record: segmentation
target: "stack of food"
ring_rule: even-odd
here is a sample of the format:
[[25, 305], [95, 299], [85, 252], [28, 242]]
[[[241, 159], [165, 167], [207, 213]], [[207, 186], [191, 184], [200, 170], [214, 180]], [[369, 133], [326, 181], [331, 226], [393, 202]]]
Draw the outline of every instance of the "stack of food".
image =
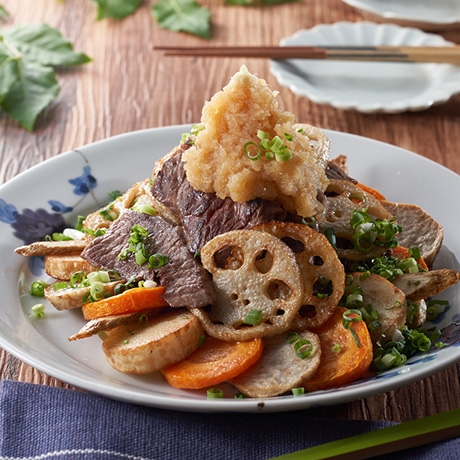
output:
[[45, 255], [45, 271], [56, 281], [45, 287], [45, 298], [59, 310], [81, 308], [87, 325], [69, 339], [74, 341], [99, 333], [106, 358], [115, 369], [125, 373], [143, 374], [161, 371], [172, 387], [191, 389], [210, 388], [227, 381], [245, 396], [263, 398], [293, 392], [313, 391], [343, 385], [369, 374], [400, 365], [412, 354], [424, 351], [443, 340], [422, 328], [433, 307], [427, 308], [427, 300], [460, 280], [460, 273], [450, 269], [433, 270], [432, 265], [443, 241], [443, 228], [418, 206], [389, 202], [377, 191], [349, 176], [346, 157], [330, 158], [330, 142], [318, 127], [297, 123], [293, 114], [278, 109], [276, 96], [265, 83], [242, 67], [225, 88], [204, 105], [201, 122], [155, 165], [152, 176], [132, 186], [130, 190], [84, 220], [75, 240], [38, 242], [16, 249], [21, 255]]

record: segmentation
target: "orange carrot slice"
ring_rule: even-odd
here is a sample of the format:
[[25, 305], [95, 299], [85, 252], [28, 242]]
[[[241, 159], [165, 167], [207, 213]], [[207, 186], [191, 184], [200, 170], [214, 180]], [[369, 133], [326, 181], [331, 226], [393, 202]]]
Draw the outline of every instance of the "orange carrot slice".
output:
[[163, 369], [162, 372], [168, 383], [175, 388], [194, 389], [199, 389], [209, 387], [226, 381], [235, 377], [253, 365], [261, 356], [263, 349], [263, 343], [262, 339], [254, 339], [249, 341], [237, 342], [230, 342], [224, 341], [208, 336], [206, 342], [202, 345], [186, 359]]
[[130, 289], [120, 294], [96, 301], [85, 304], [82, 307], [83, 315], [84, 319], [89, 320], [111, 315], [117, 315], [136, 312], [152, 308], [169, 306], [163, 297], [164, 287], [158, 286], [159, 287], [147, 288], [143, 287]]
[[[412, 257], [408, 249], [402, 246], [396, 246], [396, 247], [392, 249], [393, 256], [399, 259], [402, 259]], [[417, 261], [417, 262], [423, 270], [427, 270], [428, 272], [428, 267], [425, 261], [421, 256]]]
[[366, 192], [372, 195], [379, 200], [386, 200], [385, 196], [382, 194], [377, 190], [373, 188], [359, 182], [356, 184]]
[[[321, 345], [321, 362], [314, 376], [303, 383], [306, 391], [316, 391], [347, 384], [365, 375], [368, 370], [373, 358], [373, 351], [371, 339], [365, 321], [352, 322], [349, 329], [344, 327], [342, 323], [344, 313], [346, 309], [338, 307], [332, 316], [321, 326], [314, 331], [319, 337]], [[354, 334], [349, 330], [353, 328]]]

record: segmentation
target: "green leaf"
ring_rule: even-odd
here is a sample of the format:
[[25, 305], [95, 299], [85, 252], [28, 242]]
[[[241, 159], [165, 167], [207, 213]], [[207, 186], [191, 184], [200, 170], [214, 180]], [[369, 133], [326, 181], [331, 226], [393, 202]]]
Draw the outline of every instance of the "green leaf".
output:
[[72, 44], [61, 35], [59, 31], [45, 24], [39, 25], [23, 25], [9, 28], [3, 32], [4, 40], [19, 51], [26, 61], [39, 63], [46, 66], [75, 65], [83, 64], [89, 62], [91, 59], [83, 53], [77, 53], [73, 51]]
[[13, 86], [18, 76], [16, 69], [17, 69], [17, 64], [15, 61], [18, 57], [13, 56], [5, 46], [4, 43], [0, 42], [0, 103]]
[[166, 29], [176, 32], [186, 32], [207, 39], [211, 38], [211, 29], [210, 24], [211, 12], [206, 8], [202, 7], [194, 0], [159, 0], [156, 4], [152, 6], [152, 14], [160, 26]]
[[100, 20], [104, 18], [122, 19], [128, 16], [136, 11], [142, 2], [142, 0], [92, 0], [98, 5], [97, 14], [97, 20]]
[[[33, 62], [26, 62], [20, 59], [14, 61], [10, 61], [9, 67], [11, 71], [16, 73], [17, 78], [15, 82], [4, 97], [0, 105], [4, 112], [19, 123], [28, 130], [32, 132], [37, 116], [56, 98], [60, 88], [52, 68], [43, 66]], [[15, 69], [11, 70], [11, 65], [15, 65]]]

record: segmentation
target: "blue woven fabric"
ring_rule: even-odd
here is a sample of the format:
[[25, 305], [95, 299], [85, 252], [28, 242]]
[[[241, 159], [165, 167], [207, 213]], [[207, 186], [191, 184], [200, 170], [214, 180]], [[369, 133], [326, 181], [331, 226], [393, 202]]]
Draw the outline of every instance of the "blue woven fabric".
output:
[[[83, 392], [12, 381], [3, 381], [0, 388], [0, 459], [38, 459], [78, 460], [82, 459], [175, 460], [252, 460], [267, 459], [337, 439], [362, 433], [388, 426], [386, 422], [373, 422], [319, 419], [307, 415], [309, 411], [271, 414], [209, 414], [180, 412], [142, 407]], [[430, 460], [435, 459], [459, 459], [460, 439], [387, 456], [393, 460], [404, 459]]]

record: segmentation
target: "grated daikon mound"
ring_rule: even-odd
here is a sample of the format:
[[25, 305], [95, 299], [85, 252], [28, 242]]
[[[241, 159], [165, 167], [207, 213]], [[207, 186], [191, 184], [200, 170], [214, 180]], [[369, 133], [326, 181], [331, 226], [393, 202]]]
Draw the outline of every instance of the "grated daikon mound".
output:
[[[323, 208], [318, 198], [325, 189], [328, 183], [325, 170], [330, 148], [328, 139], [320, 130], [308, 125], [297, 125], [293, 114], [279, 110], [275, 92], [271, 91], [265, 81], [256, 77], [243, 66], [232, 78], [227, 86], [215, 95], [203, 107], [201, 123], [205, 126], [197, 135], [193, 146], [183, 153], [187, 179], [196, 190], [217, 194], [221, 198], [229, 197], [236, 202], [243, 202], [258, 198], [280, 201], [287, 211], [306, 217], [320, 214]], [[292, 152], [292, 158], [284, 162], [266, 159], [264, 152], [257, 161], [250, 160], [244, 153], [244, 145], [250, 140], [259, 146], [260, 140], [257, 136], [258, 130], [266, 131], [271, 139], [277, 134]], [[292, 140], [285, 140], [285, 133], [292, 135]]]

